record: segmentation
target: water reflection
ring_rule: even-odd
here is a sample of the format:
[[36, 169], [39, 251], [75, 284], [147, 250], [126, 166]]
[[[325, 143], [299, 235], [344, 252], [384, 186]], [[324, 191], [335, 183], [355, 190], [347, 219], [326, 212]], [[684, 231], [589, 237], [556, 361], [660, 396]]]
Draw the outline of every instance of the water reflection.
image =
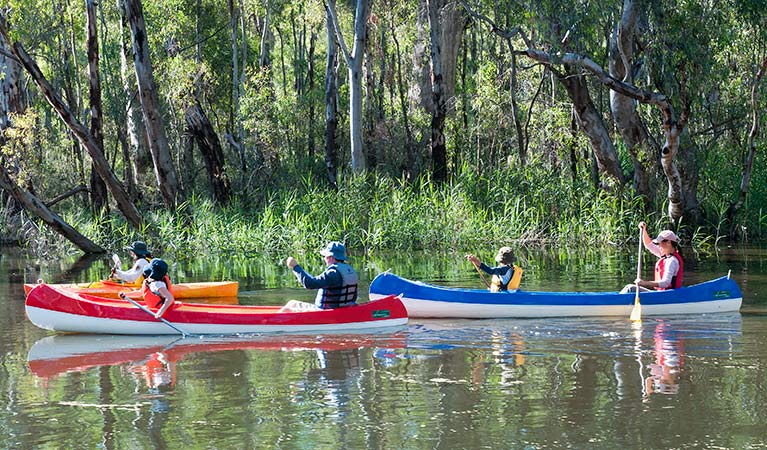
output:
[[[74, 372], [83, 372], [96, 367], [115, 366], [130, 366], [130, 371], [145, 380], [147, 388], [172, 387], [176, 379], [175, 369], [176, 363], [193, 354], [208, 354], [216, 352], [239, 350], [275, 350], [286, 351], [315, 350], [323, 355], [323, 366], [330, 373], [341, 366], [334, 364], [334, 359], [328, 357], [326, 352], [339, 351], [357, 351], [361, 348], [378, 347], [389, 349], [405, 347], [405, 339], [401, 333], [369, 335], [348, 335], [344, 334], [319, 336], [277, 335], [268, 336], [183, 338], [176, 336], [67, 335], [56, 335], [43, 338], [34, 343], [28, 354], [28, 365], [32, 373], [39, 378], [46, 379]], [[385, 352], [381, 358], [390, 358]]]
[[655, 327], [653, 336], [654, 348], [654, 360], [649, 367], [650, 375], [645, 379], [646, 395], [655, 393], [676, 395], [679, 391], [680, 376], [683, 365], [683, 342], [669, 323], [661, 320]]

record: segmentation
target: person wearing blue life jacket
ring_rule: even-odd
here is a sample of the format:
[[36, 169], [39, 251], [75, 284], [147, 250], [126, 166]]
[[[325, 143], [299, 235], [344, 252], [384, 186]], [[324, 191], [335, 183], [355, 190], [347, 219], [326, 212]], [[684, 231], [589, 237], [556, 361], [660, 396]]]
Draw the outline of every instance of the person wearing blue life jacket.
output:
[[346, 263], [347, 259], [344, 244], [334, 241], [329, 243], [319, 252], [324, 258], [327, 266], [326, 270], [316, 277], [309, 275], [297, 262], [293, 257], [288, 257], [285, 264], [292, 270], [303, 287], [307, 289], [319, 289], [314, 304], [321, 309], [332, 309], [355, 305], [358, 294], [358, 276], [355, 270]]

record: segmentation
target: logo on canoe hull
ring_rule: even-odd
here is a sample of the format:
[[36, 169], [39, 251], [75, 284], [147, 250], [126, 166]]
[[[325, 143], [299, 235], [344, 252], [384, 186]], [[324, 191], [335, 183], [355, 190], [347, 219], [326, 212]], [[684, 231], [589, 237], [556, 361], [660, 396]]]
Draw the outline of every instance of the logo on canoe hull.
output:
[[725, 299], [730, 297], [730, 291], [728, 290], [722, 290], [718, 291], [715, 291], [713, 294], [714, 299]]
[[388, 310], [374, 310], [372, 313], [372, 318], [375, 319], [389, 318], [390, 316], [390, 311]]

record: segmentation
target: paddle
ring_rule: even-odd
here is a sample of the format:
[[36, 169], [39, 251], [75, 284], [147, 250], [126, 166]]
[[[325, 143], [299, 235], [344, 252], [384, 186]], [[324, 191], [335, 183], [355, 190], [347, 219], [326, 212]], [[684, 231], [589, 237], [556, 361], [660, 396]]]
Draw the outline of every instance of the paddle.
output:
[[639, 297], [640, 286], [639, 285], [639, 281], [641, 274], [641, 257], [643, 242], [644, 234], [644, 230], [640, 228], [639, 244], [638, 251], [638, 260], [637, 269], [635, 302], [629, 319], [633, 322], [640, 322], [642, 313], [641, 308]]
[[186, 332], [182, 330], [175, 326], [165, 319], [161, 317], [157, 318], [154, 313], [145, 307], [134, 300], [126, 296], [122, 291], [119, 295], [121, 299], [128, 301], [143, 311], [155, 318], [161, 321], [168, 326], [178, 332], [184, 337], [191, 336], [198, 336], [198, 335]]
[[482, 272], [479, 266], [473, 260], [472, 263], [479, 274], [484, 283], [489, 290], [490, 286], [490, 285], [486, 278]]

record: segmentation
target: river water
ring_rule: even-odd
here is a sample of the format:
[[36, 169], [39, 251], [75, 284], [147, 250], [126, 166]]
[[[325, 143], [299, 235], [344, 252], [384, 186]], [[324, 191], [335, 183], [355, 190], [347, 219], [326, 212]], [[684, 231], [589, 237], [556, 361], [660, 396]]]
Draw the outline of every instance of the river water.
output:
[[[49, 282], [94, 280], [107, 273], [107, 259], [41, 262], [6, 251], [0, 255], [0, 310], [2, 373], [0, 377], [0, 449], [114, 449], [340, 449], [565, 449], [767, 448], [767, 345], [767, 270], [762, 247], [736, 247], [685, 256], [687, 284], [731, 273], [745, 294], [742, 313], [646, 318], [636, 327], [627, 318], [503, 320], [412, 320], [408, 326], [375, 334], [201, 338], [59, 335], [37, 328], [25, 319], [22, 283], [42, 278]], [[522, 288], [530, 290], [616, 290], [636, 276], [636, 254], [610, 249], [522, 249], [519, 256], [525, 271]], [[194, 259], [172, 263], [171, 274], [178, 281], [233, 279], [240, 281], [241, 304], [282, 304], [288, 299], [311, 300], [280, 261], [234, 258]], [[479, 277], [461, 253], [423, 253], [404, 255], [353, 254], [351, 258], [365, 285], [380, 271], [389, 269], [406, 277], [453, 286], [480, 287]], [[314, 274], [322, 269], [319, 255], [304, 255], [298, 258]], [[642, 272], [651, 275], [653, 261], [644, 261]], [[490, 262], [493, 248], [478, 256]]]

